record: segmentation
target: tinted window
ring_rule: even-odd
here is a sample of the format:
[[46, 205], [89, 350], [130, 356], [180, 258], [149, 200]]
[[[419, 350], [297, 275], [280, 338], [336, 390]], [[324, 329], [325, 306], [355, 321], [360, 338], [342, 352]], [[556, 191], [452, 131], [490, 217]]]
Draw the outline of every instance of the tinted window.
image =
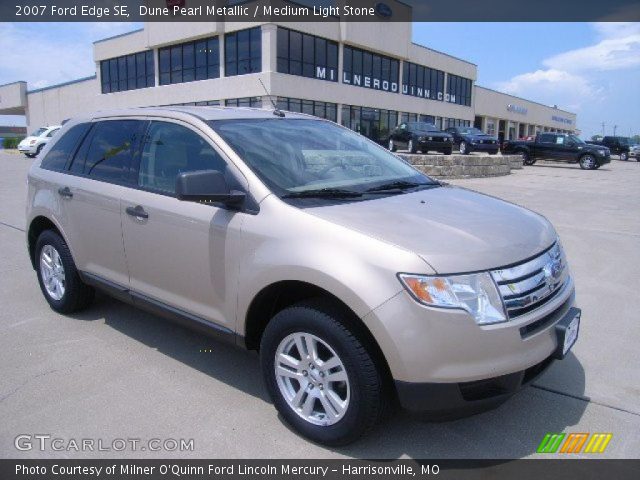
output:
[[79, 143], [89, 129], [91, 124], [80, 124], [70, 128], [53, 146], [41, 163], [41, 167], [50, 170], [63, 170], [67, 162], [73, 155]]
[[258, 72], [262, 71], [261, 40], [261, 27], [256, 27], [249, 29], [236, 32], [225, 35], [225, 76], [232, 76]]
[[115, 121], [104, 121], [96, 124], [86, 153], [83, 148], [73, 163], [71, 170], [98, 180], [117, 182], [122, 179], [124, 169], [128, 167], [135, 148], [136, 141], [139, 137], [140, 128], [143, 122], [136, 120], [119, 120]]
[[102, 93], [107, 93], [154, 86], [155, 81], [154, 76], [154, 60], [152, 51], [145, 51], [111, 59], [100, 61], [100, 73]]
[[198, 170], [216, 170], [224, 172], [227, 164], [214, 149], [199, 135], [190, 129], [176, 124], [164, 122], [152, 122], [146, 136], [140, 163], [138, 179], [138, 184], [148, 189], [174, 193], [175, 189], [176, 178], [180, 173]]
[[215, 78], [219, 77], [220, 66], [219, 61], [219, 37], [210, 38], [159, 49], [159, 74], [160, 85]]
[[556, 136], [552, 134], [541, 134], [539, 137], [539, 142], [542, 143], [555, 143], [555, 140]]
[[397, 93], [398, 91], [399, 61], [388, 57], [382, 56], [352, 47], [345, 46], [343, 49], [344, 58], [343, 73], [343, 83], [358, 86]]

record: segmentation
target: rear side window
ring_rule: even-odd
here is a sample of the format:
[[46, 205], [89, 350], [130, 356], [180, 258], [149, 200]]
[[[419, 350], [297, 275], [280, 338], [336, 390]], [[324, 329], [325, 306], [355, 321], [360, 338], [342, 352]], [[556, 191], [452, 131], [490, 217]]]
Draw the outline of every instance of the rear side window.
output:
[[556, 141], [556, 136], [552, 134], [541, 134], [540, 137], [540, 143], [555, 143]]
[[54, 129], [50, 131], [46, 136], [50, 138], [51, 137], [52, 137], [57, 133], [59, 129]]
[[138, 185], [147, 189], [171, 193], [175, 193], [176, 178], [180, 173], [199, 170], [217, 170], [224, 173], [226, 167], [226, 163], [207, 141], [195, 132], [183, 126], [167, 122], [155, 121], [150, 124], [146, 135], [141, 157], [138, 178]]
[[89, 139], [90, 143], [87, 149], [83, 146], [80, 153], [72, 164], [71, 171], [102, 181], [113, 182], [120, 182], [123, 178], [124, 171], [128, 168], [139, 138], [143, 122], [138, 120], [115, 120], [99, 122], [94, 126], [94, 130]]
[[89, 129], [90, 123], [82, 123], [74, 126], [67, 131], [53, 146], [41, 163], [41, 168], [52, 170], [64, 170], [66, 164], [72, 157], [78, 145]]

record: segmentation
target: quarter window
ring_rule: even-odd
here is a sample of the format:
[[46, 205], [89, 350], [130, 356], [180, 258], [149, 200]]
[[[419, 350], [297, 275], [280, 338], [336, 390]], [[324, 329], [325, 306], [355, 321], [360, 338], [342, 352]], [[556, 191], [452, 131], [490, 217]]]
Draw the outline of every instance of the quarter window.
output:
[[106, 60], [100, 61], [100, 72], [102, 93], [106, 93], [150, 87], [154, 86], [155, 82], [154, 75], [154, 66], [153, 51], [149, 50]]
[[43, 160], [41, 164], [42, 169], [55, 170], [59, 171], [64, 169], [67, 163], [72, 157], [75, 152], [76, 148], [89, 129], [91, 124], [86, 123], [73, 126], [56, 141]]
[[225, 35], [225, 76], [231, 76], [248, 74], [262, 71], [261, 38], [261, 27], [254, 27], [254, 28], [243, 30]]
[[84, 144], [71, 167], [71, 171], [98, 180], [117, 183], [122, 181], [124, 172], [129, 166], [139, 138], [141, 128], [144, 122], [137, 120], [116, 120], [99, 122], [95, 125], [93, 133], [90, 137], [90, 144], [84, 153]]
[[138, 178], [139, 186], [152, 190], [174, 194], [176, 179], [180, 173], [199, 170], [215, 170], [224, 172], [226, 168], [226, 163], [218, 153], [199, 135], [193, 131], [180, 125], [166, 122], [152, 122], [147, 133], [141, 157]]
[[164, 85], [216, 78], [220, 77], [219, 46], [218, 36], [176, 45], [159, 49], [159, 61], [160, 85]]

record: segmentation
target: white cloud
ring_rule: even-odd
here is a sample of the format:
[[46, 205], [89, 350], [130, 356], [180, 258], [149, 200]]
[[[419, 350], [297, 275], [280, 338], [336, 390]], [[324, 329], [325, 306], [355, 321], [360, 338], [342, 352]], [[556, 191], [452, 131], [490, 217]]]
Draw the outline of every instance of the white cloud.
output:
[[596, 100], [602, 95], [602, 89], [593, 85], [583, 77], [565, 71], [552, 69], [544, 70], [540, 69], [533, 72], [518, 75], [509, 80], [498, 85], [499, 89], [511, 94], [533, 99], [549, 105], [562, 102], [561, 108], [578, 109], [583, 102]]
[[607, 71], [627, 69], [640, 66], [640, 24], [634, 23], [607, 23], [603, 24], [594, 24], [594, 28], [601, 39], [597, 44], [565, 52], [546, 59], [543, 63], [546, 67], [571, 72]]
[[598, 82], [596, 73], [624, 70], [640, 67], [640, 23], [592, 23], [596, 38], [593, 45], [564, 52], [545, 59], [542, 64], [545, 68], [517, 75], [507, 81], [496, 84], [498, 88], [512, 94], [525, 96], [547, 104], [561, 103], [560, 107], [578, 111], [585, 102], [603, 101], [608, 90]]
[[95, 74], [95, 65], [93, 61], [92, 41], [109, 36], [135, 29], [132, 24], [122, 23], [110, 23], [40, 24], [0, 23], [0, 45], [2, 45], [2, 68], [0, 72], [0, 84], [21, 80], [27, 81], [30, 89], [39, 88]]

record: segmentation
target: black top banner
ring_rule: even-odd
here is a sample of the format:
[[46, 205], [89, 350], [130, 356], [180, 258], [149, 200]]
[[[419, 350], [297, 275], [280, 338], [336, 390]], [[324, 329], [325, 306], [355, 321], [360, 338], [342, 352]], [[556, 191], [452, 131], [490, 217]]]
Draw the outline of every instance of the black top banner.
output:
[[2, 0], [0, 7], [0, 22], [138, 22], [142, 21], [165, 22], [202, 22], [233, 21], [255, 22], [276, 21], [307, 22], [335, 21], [354, 22], [408, 22], [412, 21], [435, 22], [478, 22], [501, 21], [529, 22], [640, 21], [640, 1], [634, 0], [382, 0], [161, 0]]

